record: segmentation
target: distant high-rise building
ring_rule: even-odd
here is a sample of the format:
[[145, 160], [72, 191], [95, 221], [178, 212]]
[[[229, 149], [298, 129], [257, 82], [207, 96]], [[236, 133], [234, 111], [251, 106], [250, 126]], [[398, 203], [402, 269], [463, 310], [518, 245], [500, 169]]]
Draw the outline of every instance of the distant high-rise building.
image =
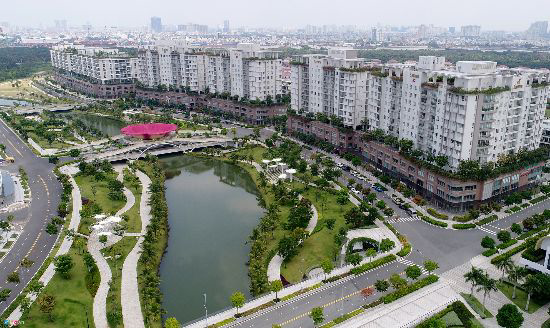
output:
[[465, 26], [462, 26], [461, 29], [461, 34], [466, 37], [479, 37], [480, 35], [481, 30], [481, 26], [475, 25], [469, 25]]
[[66, 20], [56, 20], [54, 21], [56, 30], [61, 31], [62, 31], [66, 30], [67, 26], [67, 24]]
[[526, 33], [530, 36], [533, 37], [542, 38], [547, 36], [548, 34], [548, 21], [538, 21], [533, 23], [532, 23]]
[[226, 33], [230, 32], [230, 25], [229, 20], [225, 20], [224, 22], [223, 31], [224, 32]]
[[449, 33], [454, 34], [456, 30], [454, 26], [453, 27], [449, 27], [448, 29]]
[[152, 32], [153, 32], [157, 33], [162, 32], [162, 22], [160, 17], [151, 17], [151, 21], [150, 25]]

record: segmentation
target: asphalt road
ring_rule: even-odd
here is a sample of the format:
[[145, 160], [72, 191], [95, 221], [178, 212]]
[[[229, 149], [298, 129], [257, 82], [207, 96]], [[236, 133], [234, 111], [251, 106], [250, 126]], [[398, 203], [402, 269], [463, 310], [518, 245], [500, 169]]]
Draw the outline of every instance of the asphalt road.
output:
[[[5, 301], [0, 303], [0, 313], [2, 313], [19, 294], [40, 267], [51, 251], [56, 240], [56, 235], [51, 236], [45, 232], [45, 228], [51, 217], [57, 215], [57, 208], [60, 198], [61, 186], [52, 171], [54, 166], [46, 159], [38, 157], [0, 120], [0, 143], [5, 144], [7, 154], [15, 158], [15, 162], [1, 168], [13, 172], [17, 172], [20, 166], [24, 168], [29, 178], [29, 186], [33, 197], [29, 207], [12, 213], [16, 218], [12, 223], [19, 227], [23, 227], [23, 231], [10, 251], [0, 262], [0, 288], [9, 288], [11, 292], [10, 297]], [[20, 275], [20, 283], [7, 283], [7, 276], [14, 271], [18, 271]], [[20, 261], [26, 257], [35, 263], [28, 269], [20, 266]], [[9, 213], [0, 214], [0, 219], [4, 220]]]
[[[509, 228], [512, 223], [519, 222], [525, 218], [550, 208], [550, 199], [549, 199], [505, 218], [484, 226], [485, 231], [478, 228], [469, 230], [456, 230], [444, 229], [427, 223], [421, 220], [396, 222], [392, 224], [401, 233], [406, 235], [413, 248], [412, 252], [406, 257], [362, 275], [348, 278], [326, 285], [315, 291], [304, 296], [300, 296], [243, 319], [239, 319], [227, 327], [271, 327], [275, 324], [293, 328], [304, 327], [313, 327], [312, 319], [307, 315], [313, 307], [324, 306], [324, 312], [325, 322], [352, 311], [379, 298], [382, 294], [377, 292], [366, 299], [361, 294], [361, 290], [367, 287], [371, 287], [377, 279], [387, 279], [393, 273], [402, 273], [406, 267], [412, 263], [422, 266], [423, 262], [428, 259], [438, 262], [439, 268], [436, 272], [443, 272], [465, 263], [482, 252], [480, 241], [483, 236], [488, 235], [496, 239], [496, 233], [501, 229]], [[395, 205], [388, 195], [377, 191], [377, 197], [395, 210], [395, 215], [400, 218], [407, 218], [408, 214]], [[341, 182], [346, 184], [349, 178], [355, 179], [357, 183], [368, 184], [357, 179], [347, 172], [343, 171]], [[269, 129], [263, 129], [261, 134], [262, 140], [272, 133]], [[313, 151], [305, 149], [302, 154], [307, 160]], [[343, 161], [335, 155], [330, 154], [335, 161]]]

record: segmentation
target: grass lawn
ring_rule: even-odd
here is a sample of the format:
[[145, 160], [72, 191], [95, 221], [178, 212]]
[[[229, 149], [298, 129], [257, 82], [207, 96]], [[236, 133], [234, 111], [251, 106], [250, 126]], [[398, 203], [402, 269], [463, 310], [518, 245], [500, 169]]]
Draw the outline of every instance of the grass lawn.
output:
[[43, 92], [30, 86], [31, 78], [16, 80], [20, 84], [14, 87], [11, 81], [8, 81], [0, 83], [0, 97], [23, 100], [31, 101], [36, 102], [41, 102], [45, 101], [57, 103], [57, 102], [61, 102], [59, 99], [49, 96]]
[[45, 139], [40, 137], [33, 132], [28, 132], [28, 136], [34, 140], [38, 145], [44, 149], [59, 149], [66, 148], [72, 146], [63, 142], [61, 142], [57, 140], [53, 141], [51, 144]]
[[124, 214], [128, 215], [129, 219], [127, 223], [127, 232], [141, 232], [141, 219], [139, 209], [140, 211], [140, 203], [142, 190], [142, 186], [138, 183], [132, 183], [132, 177], [138, 178], [134, 175], [127, 169], [124, 169], [124, 177], [125, 175], [124, 183], [125, 187], [129, 189], [133, 194], [135, 198], [135, 204]]
[[493, 316], [483, 305], [476, 297], [469, 294], [464, 293], [460, 293], [460, 294], [467, 302], [470, 307], [484, 319], [487, 318], [492, 318]]
[[[234, 152], [236, 153], [247, 156], [252, 155], [253, 159], [256, 163], [262, 164], [262, 160], [265, 159], [265, 155], [267, 151], [264, 147], [258, 146], [254, 147], [247, 148]], [[230, 131], [227, 133], [230, 134]]]
[[[75, 180], [79, 187], [82, 197], [95, 201], [101, 208], [104, 214], [114, 214], [125, 205], [125, 201], [114, 201], [109, 199], [107, 195], [109, 190], [108, 187], [107, 178], [97, 182], [93, 176], [86, 176], [79, 174], [75, 176]], [[79, 232], [88, 235], [89, 233], [89, 226], [93, 223], [93, 219], [84, 219], [83, 217], [78, 230]], [[117, 173], [111, 173], [110, 177], [115, 178]], [[92, 186], [95, 186], [95, 197], [92, 191]]]
[[[281, 270], [282, 275], [290, 282], [294, 283], [301, 281], [303, 274], [316, 267], [319, 267], [322, 261], [326, 259], [333, 261], [340, 250], [334, 242], [334, 237], [338, 232], [340, 228], [346, 225], [343, 214], [355, 205], [348, 201], [344, 206], [339, 205], [336, 200], [336, 196], [328, 192], [316, 188], [310, 187], [302, 196], [311, 201], [318, 211], [319, 218], [315, 232], [306, 239], [300, 248], [297, 255], [291, 259], [289, 263], [284, 263]], [[324, 226], [324, 219], [332, 218], [336, 219], [334, 228], [330, 230]]]
[[457, 314], [453, 311], [451, 311], [444, 315], [441, 319], [443, 319], [445, 322], [447, 327], [463, 327], [462, 322], [459, 318]]
[[545, 116], [546, 118], [550, 118], [550, 109], [546, 109], [545, 112]]
[[[513, 285], [506, 282], [497, 284], [500, 291], [522, 310], [524, 311], [527, 300], [528, 294], [522, 289], [516, 287], [516, 298], [512, 300], [513, 290]], [[544, 300], [538, 299], [532, 296], [529, 305], [527, 313], [533, 313], [541, 307], [548, 303], [548, 300]]]
[[541, 328], [550, 328], [550, 319], [547, 319], [541, 326]]
[[[71, 275], [70, 279], [65, 279], [56, 274], [40, 294], [39, 298], [46, 294], [55, 296], [56, 304], [53, 312], [54, 322], [49, 321], [47, 316], [40, 311], [38, 302], [33, 303], [28, 313], [22, 317], [26, 327], [38, 328], [49, 327], [88, 327], [94, 327], [93, 318], [93, 297], [86, 285], [86, 278], [87, 270], [82, 259], [82, 255], [73, 247], [68, 254], [73, 258], [74, 266], [71, 270]], [[94, 280], [99, 284], [99, 272], [95, 270]]]
[[[111, 287], [107, 296], [107, 317], [111, 328], [118, 327], [123, 327], [122, 321], [121, 298], [120, 292], [121, 290], [121, 276], [122, 268], [125, 258], [135, 245], [137, 241], [137, 237], [123, 237], [120, 241], [113, 245], [102, 250], [103, 257], [112, 257], [106, 260], [111, 268], [112, 276], [112, 282]], [[115, 260], [115, 253], [117, 257]]]

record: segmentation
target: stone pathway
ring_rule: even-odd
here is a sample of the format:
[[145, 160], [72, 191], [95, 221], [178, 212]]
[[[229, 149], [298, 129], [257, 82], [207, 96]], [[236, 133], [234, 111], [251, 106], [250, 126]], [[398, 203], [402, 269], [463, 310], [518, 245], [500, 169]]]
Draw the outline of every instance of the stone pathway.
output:
[[[73, 177], [74, 174], [78, 173], [78, 168], [74, 166], [64, 166], [60, 169], [62, 173], [69, 175], [72, 187], [72, 206], [73, 210], [71, 216], [71, 220], [67, 229], [76, 231], [80, 223], [80, 210], [82, 207], [81, 196], [80, 191]], [[63, 255], [67, 253], [71, 247], [73, 242], [73, 237], [65, 236], [55, 256]], [[39, 279], [42, 283], [46, 286], [55, 274], [54, 264], [51, 262]], [[20, 307], [18, 306], [8, 317], [9, 320], [20, 320], [22, 313]], [[27, 294], [32, 303], [36, 299], [36, 295], [32, 294]]]
[[136, 174], [140, 180], [142, 187], [142, 193], [140, 203], [140, 213], [142, 224], [141, 235], [134, 247], [126, 258], [122, 268], [121, 289], [122, 309], [123, 321], [124, 327], [141, 328], [145, 327], [142, 314], [138, 287], [137, 272], [137, 266], [146, 229], [151, 219], [149, 201], [150, 195], [149, 188], [151, 181], [147, 175], [140, 171], [136, 171]]

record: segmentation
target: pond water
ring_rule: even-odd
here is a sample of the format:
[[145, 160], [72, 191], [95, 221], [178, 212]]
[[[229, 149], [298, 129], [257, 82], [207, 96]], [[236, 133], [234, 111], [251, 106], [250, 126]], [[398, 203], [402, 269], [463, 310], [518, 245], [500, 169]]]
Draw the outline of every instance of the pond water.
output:
[[120, 129], [128, 125], [128, 124], [120, 120], [114, 119], [109, 117], [91, 114], [79, 112], [69, 112], [60, 114], [62, 116], [66, 116], [70, 115], [73, 119], [80, 119], [86, 126], [95, 128], [99, 130], [107, 136], [112, 137], [121, 134]]
[[166, 181], [166, 197], [169, 209], [169, 218], [170, 230], [167, 251], [160, 266], [161, 289], [164, 296], [163, 307], [167, 312], [166, 317], [174, 316], [181, 322], [187, 322], [204, 316], [204, 294], [206, 294], [208, 312], [213, 313], [230, 306], [229, 296], [236, 291], [241, 291], [249, 298], [249, 283], [247, 262], [249, 247], [245, 242], [263, 214], [263, 209], [257, 205], [257, 190], [253, 181], [247, 172], [237, 166], [215, 160], [182, 155], [164, 158], [161, 161], [169, 177]]
[[18, 105], [24, 106], [31, 105], [30, 103], [22, 100], [16, 100], [0, 98], [0, 106], [13, 106], [17, 104]]

